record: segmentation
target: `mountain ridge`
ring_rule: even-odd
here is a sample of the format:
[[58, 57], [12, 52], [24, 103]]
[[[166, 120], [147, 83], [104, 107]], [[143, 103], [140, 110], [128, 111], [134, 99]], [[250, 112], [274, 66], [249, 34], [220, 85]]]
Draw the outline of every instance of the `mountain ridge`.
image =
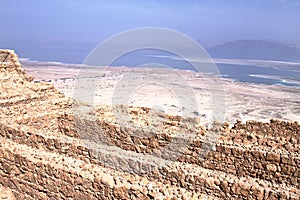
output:
[[230, 41], [207, 49], [208, 53], [214, 58], [246, 59], [265, 60], [287, 61], [291, 61], [296, 62], [300, 61], [300, 49], [296, 47], [292, 47], [288, 45], [279, 43], [261, 40], [233, 40], [235, 41]]

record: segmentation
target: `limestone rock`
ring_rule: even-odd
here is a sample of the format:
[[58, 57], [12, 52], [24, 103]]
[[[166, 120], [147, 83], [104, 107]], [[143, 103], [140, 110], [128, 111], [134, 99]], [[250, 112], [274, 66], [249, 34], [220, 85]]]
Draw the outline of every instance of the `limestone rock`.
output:
[[1, 184], [0, 186], [0, 200], [16, 200], [15, 197], [10, 188], [6, 187], [3, 187]]
[[[300, 191], [299, 184], [300, 168], [299, 149], [299, 137], [300, 127], [298, 123], [273, 120], [268, 123], [254, 121], [238, 122], [232, 127], [225, 123], [219, 125], [213, 129], [219, 136], [210, 142], [210, 130], [199, 125], [200, 118], [173, 116], [149, 108], [119, 105], [115, 107], [103, 105], [91, 110], [89, 105], [67, 98], [49, 83], [36, 83], [26, 74], [13, 51], [0, 50], [0, 183], [6, 187], [0, 186], [0, 199], [24, 199], [31, 197], [38, 199], [220, 199], [299, 199]], [[123, 124], [115, 119], [114, 114], [115, 109], [128, 111], [132, 120]], [[73, 106], [88, 108], [84, 120], [73, 113]]]

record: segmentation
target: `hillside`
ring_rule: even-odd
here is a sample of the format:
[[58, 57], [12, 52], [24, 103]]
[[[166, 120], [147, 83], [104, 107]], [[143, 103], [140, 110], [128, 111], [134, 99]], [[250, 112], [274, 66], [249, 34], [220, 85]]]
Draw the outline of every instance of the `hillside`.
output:
[[[80, 103], [68, 98], [49, 83], [35, 83], [24, 71], [14, 51], [0, 50], [0, 195], [6, 198], [15, 199], [5, 194], [1, 195], [2, 188], [10, 188], [16, 199], [104, 199], [228, 199], [300, 199], [300, 178], [299, 137], [300, 125], [296, 122], [290, 122], [271, 120], [267, 123], [252, 121], [244, 123], [237, 121], [231, 128], [228, 123], [220, 124], [213, 131], [218, 132], [215, 149], [202, 153], [208, 143], [207, 138], [211, 132], [199, 125], [199, 118], [185, 118], [170, 115], [144, 107], [125, 107], [121, 105], [116, 108], [102, 105], [87, 114], [85, 118], [79, 118], [73, 109], [85, 107]], [[131, 123], [118, 123], [113, 114], [113, 109], [125, 109], [132, 117]], [[188, 148], [180, 148], [184, 139], [193, 137]], [[139, 125], [139, 127], [152, 126], [157, 129], [133, 129]], [[159, 121], [150, 122], [155, 118], [162, 118], [164, 123]], [[188, 122], [195, 126], [187, 126]]]

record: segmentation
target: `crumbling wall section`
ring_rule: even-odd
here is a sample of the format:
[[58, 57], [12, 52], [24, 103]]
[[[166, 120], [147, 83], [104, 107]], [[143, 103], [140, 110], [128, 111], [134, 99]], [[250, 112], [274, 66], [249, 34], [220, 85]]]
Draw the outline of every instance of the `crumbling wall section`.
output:
[[[272, 120], [268, 123], [250, 121], [245, 123], [237, 122], [231, 129], [227, 124], [223, 124], [218, 130], [218, 138], [216, 142], [216, 149], [212, 151], [202, 152], [208, 131], [203, 127], [199, 126], [199, 119], [171, 116], [146, 108], [131, 107], [127, 108], [133, 120], [147, 124], [154, 116], [163, 119], [163, 123], [152, 124], [157, 131], [149, 132], [118, 124], [111, 117], [111, 108], [97, 108], [94, 112], [94, 120], [81, 118], [73, 111], [74, 104], [73, 100], [67, 99], [50, 84], [44, 83], [33, 83], [32, 79], [26, 75], [13, 51], [7, 50], [0, 50], [0, 184], [11, 189], [17, 199], [179, 199], [300, 199], [300, 179], [299, 136], [300, 128], [298, 122], [287, 122]], [[180, 152], [175, 148], [168, 149], [167, 154], [161, 154], [161, 150], [177, 142], [180, 147], [180, 134], [169, 134], [176, 132], [195, 136], [187, 148]], [[195, 126], [190, 127], [185, 124], [193, 122]], [[161, 160], [168, 164], [160, 165]]]

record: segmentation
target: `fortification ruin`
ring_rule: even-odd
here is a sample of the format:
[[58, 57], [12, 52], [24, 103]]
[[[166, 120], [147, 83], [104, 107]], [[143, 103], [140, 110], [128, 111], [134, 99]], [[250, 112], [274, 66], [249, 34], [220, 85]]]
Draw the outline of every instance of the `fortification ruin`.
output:
[[[231, 129], [226, 123], [220, 128], [215, 150], [199, 157], [207, 131], [201, 126], [191, 130], [187, 127], [181, 126], [183, 120], [175, 116], [169, 116], [155, 111], [151, 112], [148, 108], [136, 107], [128, 108], [133, 118], [140, 119], [147, 121], [151, 114], [160, 115], [167, 120], [161, 132], [157, 132], [142, 138], [135, 134], [129, 127], [117, 125], [111, 117], [111, 107], [101, 106], [96, 110], [97, 119], [93, 121], [78, 119], [73, 112], [73, 108], [76, 102], [66, 97], [49, 83], [34, 83], [32, 78], [26, 75], [19, 62], [16, 54], [10, 50], [0, 50], [0, 198], [5, 199], [135, 199], [300, 199], [300, 150], [299, 141], [300, 127], [297, 122], [288, 122], [272, 120], [268, 123], [249, 121], [245, 123], [237, 122]], [[146, 160], [140, 160], [127, 159], [126, 155], [139, 158], [150, 153], [154, 156], [159, 154], [160, 149], [176, 139], [176, 135], [170, 134], [178, 128], [186, 134], [195, 134], [195, 138], [187, 149], [174, 158], [160, 155], [160, 159], [169, 159], [168, 164], [161, 167], [153, 168]], [[93, 147], [83, 140], [82, 135], [84, 131], [88, 137], [95, 138], [107, 145], [106, 151], [99, 151], [97, 145]], [[99, 127], [102, 131], [102, 138], [98, 138], [92, 134], [97, 131], [88, 127]], [[113, 161], [113, 165], [105, 164], [104, 160]], [[116, 155], [111, 147], [118, 150]], [[82, 128], [77, 126], [82, 123]]]

